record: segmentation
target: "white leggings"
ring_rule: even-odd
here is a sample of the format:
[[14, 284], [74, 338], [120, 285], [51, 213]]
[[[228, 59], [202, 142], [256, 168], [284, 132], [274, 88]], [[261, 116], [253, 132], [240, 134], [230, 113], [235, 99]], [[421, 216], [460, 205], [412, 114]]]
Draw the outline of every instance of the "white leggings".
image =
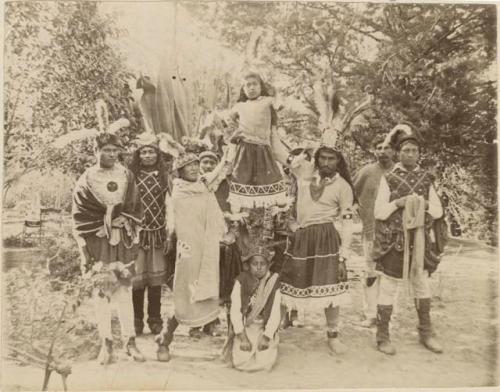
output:
[[[398, 287], [403, 281], [400, 279], [393, 278], [381, 273], [380, 277], [378, 299], [378, 305], [391, 305], [395, 303], [398, 291]], [[423, 273], [419, 275], [419, 279], [414, 278], [410, 279], [411, 286], [413, 290], [413, 294], [415, 298], [431, 298], [431, 293], [429, 277], [427, 272], [423, 270]]]
[[111, 326], [111, 316], [112, 308], [115, 308], [118, 312], [121, 327], [122, 337], [126, 341], [131, 337], [135, 337], [134, 318], [132, 298], [131, 291], [131, 287], [121, 285], [110, 295], [109, 301], [107, 297], [99, 297], [99, 289], [95, 289], [92, 294], [92, 300], [94, 307], [95, 315], [99, 333], [101, 339], [112, 339]]

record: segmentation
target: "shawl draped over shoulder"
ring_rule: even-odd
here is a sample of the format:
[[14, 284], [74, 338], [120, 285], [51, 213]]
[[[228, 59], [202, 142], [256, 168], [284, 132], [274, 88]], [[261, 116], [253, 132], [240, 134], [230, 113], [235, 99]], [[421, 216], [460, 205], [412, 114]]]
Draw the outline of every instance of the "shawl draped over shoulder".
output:
[[143, 213], [136, 186], [134, 176], [130, 170], [126, 169], [127, 185], [123, 202], [111, 205], [103, 204], [92, 190], [87, 179], [88, 170], [80, 177], [75, 186], [73, 194], [72, 213], [74, 224], [73, 230], [76, 238], [81, 240], [96, 234], [103, 229], [109, 238], [112, 230], [111, 225], [111, 221], [120, 216], [127, 218], [127, 222], [126, 231], [131, 242], [135, 242], [141, 222]]

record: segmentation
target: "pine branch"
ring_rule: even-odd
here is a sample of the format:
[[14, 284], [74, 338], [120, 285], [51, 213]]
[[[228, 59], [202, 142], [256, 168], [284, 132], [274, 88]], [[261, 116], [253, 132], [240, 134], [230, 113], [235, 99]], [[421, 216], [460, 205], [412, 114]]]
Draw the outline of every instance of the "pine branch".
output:
[[424, 51], [424, 53], [408, 64], [403, 68], [406, 68], [411, 65], [416, 63], [429, 55], [440, 47], [443, 40], [449, 37], [456, 32], [459, 28], [476, 19], [473, 15], [470, 19], [463, 20], [445, 33], [432, 45]]

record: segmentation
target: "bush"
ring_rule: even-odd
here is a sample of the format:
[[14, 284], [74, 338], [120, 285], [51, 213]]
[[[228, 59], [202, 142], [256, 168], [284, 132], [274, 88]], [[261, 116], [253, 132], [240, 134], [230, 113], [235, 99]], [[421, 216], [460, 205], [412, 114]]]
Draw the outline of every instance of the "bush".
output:
[[[47, 265], [50, 276], [50, 278], [56, 281], [69, 282], [76, 282], [79, 278], [81, 273], [80, 269], [79, 252], [76, 242], [69, 234], [63, 234], [63, 235], [44, 240], [43, 244], [42, 255], [47, 261]], [[59, 283], [53, 283], [54, 289]]]
[[[4, 273], [5, 301], [5, 317], [3, 325], [5, 342], [19, 350], [30, 353], [47, 354], [52, 341], [55, 337], [53, 357], [61, 361], [70, 360], [86, 360], [97, 357], [99, 342], [96, 328], [88, 320], [86, 307], [78, 306], [81, 302], [82, 296], [80, 281], [60, 283], [57, 291], [53, 289], [53, 280], [45, 269], [39, 268], [28, 269], [16, 268]], [[64, 308], [64, 314], [59, 325], [59, 319]]]

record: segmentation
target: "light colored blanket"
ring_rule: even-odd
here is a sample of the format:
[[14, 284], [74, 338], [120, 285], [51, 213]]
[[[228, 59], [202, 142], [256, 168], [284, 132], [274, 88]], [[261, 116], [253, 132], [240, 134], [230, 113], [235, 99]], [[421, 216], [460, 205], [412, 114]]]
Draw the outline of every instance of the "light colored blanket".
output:
[[225, 222], [214, 193], [209, 191], [203, 182], [189, 182], [179, 179], [175, 179], [171, 201], [174, 212], [175, 231], [178, 239], [177, 263], [190, 263], [197, 270], [189, 269], [193, 274], [194, 280], [190, 279], [190, 302], [196, 302], [211, 298], [218, 298], [218, 291], [219, 271], [218, 267], [219, 259], [219, 244], [225, 232]]
[[[407, 197], [405, 206], [402, 217], [404, 233], [404, 242], [405, 246], [404, 251], [403, 276], [404, 280], [412, 279], [423, 273], [424, 269], [425, 235], [424, 229], [425, 219], [425, 199], [421, 196], [415, 195], [411, 195]], [[413, 249], [410, 249], [410, 240], [413, 233]], [[411, 272], [410, 269], [410, 255], [412, 261]]]

